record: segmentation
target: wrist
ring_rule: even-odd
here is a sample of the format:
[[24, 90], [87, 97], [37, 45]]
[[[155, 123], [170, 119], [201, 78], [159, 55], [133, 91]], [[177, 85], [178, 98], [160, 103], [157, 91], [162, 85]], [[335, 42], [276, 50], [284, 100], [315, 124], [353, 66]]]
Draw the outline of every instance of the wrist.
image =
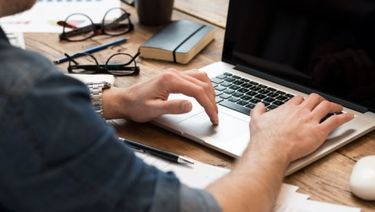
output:
[[128, 92], [123, 88], [112, 87], [109, 89], [107, 89], [103, 91], [103, 117], [106, 119], [112, 119], [127, 118], [128, 116], [127, 109], [129, 106], [131, 101]]
[[[290, 163], [289, 154], [285, 151], [280, 148], [276, 148], [273, 146], [269, 146], [263, 145], [265, 141], [261, 141], [262, 146], [257, 144], [261, 143], [253, 139], [250, 144], [244, 152], [241, 158], [237, 162], [235, 166], [235, 170], [238, 166], [238, 170], [241, 172], [248, 170], [250, 171], [262, 169], [262, 170], [271, 172], [279, 174], [283, 176], [285, 174], [286, 170]], [[245, 168], [250, 167], [252, 168]]]

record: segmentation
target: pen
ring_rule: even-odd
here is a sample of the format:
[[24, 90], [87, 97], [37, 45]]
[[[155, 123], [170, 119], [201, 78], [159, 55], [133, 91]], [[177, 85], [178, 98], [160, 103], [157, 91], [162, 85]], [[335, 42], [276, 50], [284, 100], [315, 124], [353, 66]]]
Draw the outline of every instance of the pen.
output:
[[126, 143], [132, 148], [137, 150], [141, 152], [148, 153], [155, 156], [159, 157], [172, 162], [177, 163], [189, 165], [193, 165], [195, 163], [194, 162], [182, 156], [178, 155], [174, 153], [169, 152], [157, 149], [153, 147], [142, 144], [132, 141], [122, 138], [118, 138], [122, 141]]
[[[112, 42], [107, 43], [89, 48], [81, 51], [79, 52], [73, 53], [71, 57], [69, 58], [76, 58], [84, 55], [81, 53], [85, 53], [89, 54], [100, 51], [109, 47], [122, 44], [123, 43], [127, 42], [127, 39], [125, 38], [121, 38], [123, 39], [116, 40]], [[60, 64], [65, 62], [68, 61], [68, 57], [64, 56], [64, 57], [57, 59], [53, 61], [56, 64]]]

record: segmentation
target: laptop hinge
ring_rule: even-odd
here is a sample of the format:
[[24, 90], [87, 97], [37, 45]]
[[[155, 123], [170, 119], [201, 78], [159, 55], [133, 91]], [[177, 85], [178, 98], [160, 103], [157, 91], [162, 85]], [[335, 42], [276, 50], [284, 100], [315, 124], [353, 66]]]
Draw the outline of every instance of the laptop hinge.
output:
[[340, 104], [346, 107], [362, 113], [365, 113], [369, 111], [366, 107], [350, 102], [328, 94], [312, 89], [302, 85], [285, 80], [265, 73], [252, 68], [239, 65], [235, 65], [234, 69], [253, 75], [260, 78], [265, 79], [270, 81], [299, 91], [305, 93], [317, 93], [329, 100]]

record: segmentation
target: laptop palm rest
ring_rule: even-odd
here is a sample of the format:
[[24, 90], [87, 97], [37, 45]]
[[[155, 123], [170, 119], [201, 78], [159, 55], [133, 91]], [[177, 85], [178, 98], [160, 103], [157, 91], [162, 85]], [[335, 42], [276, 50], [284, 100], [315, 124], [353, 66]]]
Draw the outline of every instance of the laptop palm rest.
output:
[[224, 112], [219, 113], [219, 126], [213, 126], [209, 120], [206, 114], [203, 112], [195, 116], [179, 123], [180, 130], [186, 134], [185, 136], [191, 137], [190, 135], [203, 140], [207, 144], [212, 147], [220, 149], [220, 151], [226, 151], [226, 153], [236, 157], [240, 156], [250, 140], [249, 131], [249, 126], [248, 122], [237, 118], [231, 115]]

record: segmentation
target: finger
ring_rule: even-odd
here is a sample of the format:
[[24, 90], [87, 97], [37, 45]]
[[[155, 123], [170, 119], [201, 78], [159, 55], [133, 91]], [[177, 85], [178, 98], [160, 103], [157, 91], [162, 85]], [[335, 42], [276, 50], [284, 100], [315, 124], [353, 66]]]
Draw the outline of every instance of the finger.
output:
[[266, 108], [264, 104], [262, 102], [258, 102], [260, 103], [257, 103], [255, 107], [251, 110], [251, 112], [250, 116], [254, 118], [256, 118], [265, 113], [266, 112]]
[[302, 104], [301, 102], [301, 107], [307, 108], [308, 109], [312, 111], [318, 104], [324, 100], [324, 98], [317, 94], [313, 93], [309, 95], [303, 102]]
[[304, 100], [305, 99], [301, 96], [296, 96], [292, 98], [285, 103], [286, 104], [290, 104], [297, 105], [301, 104]]
[[188, 80], [187, 80], [180, 76], [171, 72], [169, 73], [163, 74], [161, 80], [164, 86], [166, 86], [169, 93], [181, 93], [195, 98], [205, 110], [208, 115], [209, 116], [211, 121], [214, 125], [218, 125], [218, 114], [216, 111], [216, 103], [213, 102], [209, 99], [204, 91], [204, 88], [201, 87]]
[[151, 105], [153, 109], [155, 112], [154, 116], [157, 117], [164, 114], [180, 114], [190, 112], [192, 109], [192, 104], [190, 101], [186, 100], [171, 100], [165, 101], [159, 100], [161, 101], [155, 101], [151, 103], [153, 105]]
[[212, 86], [211, 81], [208, 83], [203, 82], [193, 77], [186, 75], [182, 75], [181, 77], [185, 78], [185, 79], [194, 83], [195, 84], [200, 86], [204, 89], [205, 93], [210, 100], [214, 106], [216, 111], [217, 114], [218, 112], [218, 108], [216, 102], [216, 97], [215, 92]]
[[314, 116], [315, 118], [316, 116], [316, 120], [320, 121], [321, 120], [325, 117], [330, 113], [336, 113], [341, 112], [343, 108], [341, 105], [324, 100], [317, 106], [316, 106], [312, 112]]
[[183, 72], [183, 75], [187, 75], [197, 79], [209, 85], [211, 93], [215, 99], [215, 90], [210, 79], [207, 74], [207, 73], [201, 71], [195, 70], [191, 70]]
[[197, 70], [187, 70], [189, 71], [184, 71], [182, 74], [191, 76], [200, 80], [204, 82], [211, 83], [211, 81], [207, 74], [204, 72]]
[[320, 126], [324, 132], [325, 132], [328, 134], [334, 130], [338, 127], [354, 118], [354, 115], [350, 113], [341, 113], [343, 114], [333, 115], [321, 123]]

